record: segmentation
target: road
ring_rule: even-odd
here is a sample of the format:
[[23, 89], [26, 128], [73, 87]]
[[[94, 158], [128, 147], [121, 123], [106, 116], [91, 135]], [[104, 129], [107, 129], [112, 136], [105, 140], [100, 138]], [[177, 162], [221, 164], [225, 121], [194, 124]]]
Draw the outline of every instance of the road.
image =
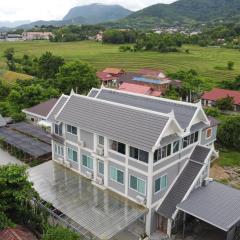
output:
[[13, 156], [12, 156], [7, 152], [3, 150], [0, 147], [0, 165], [13, 164], [24, 165], [24, 163], [17, 159]]

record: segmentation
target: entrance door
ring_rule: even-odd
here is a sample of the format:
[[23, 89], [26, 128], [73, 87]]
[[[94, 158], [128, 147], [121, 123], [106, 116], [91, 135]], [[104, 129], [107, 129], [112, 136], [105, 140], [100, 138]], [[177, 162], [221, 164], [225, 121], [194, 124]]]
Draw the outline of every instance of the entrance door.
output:
[[165, 234], [167, 234], [167, 231], [168, 219], [158, 214], [157, 217], [157, 229], [161, 232]]

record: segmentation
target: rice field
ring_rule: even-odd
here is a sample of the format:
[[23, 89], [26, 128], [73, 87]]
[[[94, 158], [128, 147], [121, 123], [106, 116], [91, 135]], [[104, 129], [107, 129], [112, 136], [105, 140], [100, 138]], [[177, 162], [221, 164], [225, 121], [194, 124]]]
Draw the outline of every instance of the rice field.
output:
[[[128, 71], [135, 71], [141, 68], [146, 67], [156, 69], [161, 69], [167, 72], [174, 72], [180, 70], [196, 69], [211, 86], [216, 86], [220, 81], [232, 79], [240, 73], [240, 51], [236, 50], [217, 48], [205, 48], [187, 45], [183, 46], [181, 53], [167, 53], [147, 52], [125, 53], [119, 52], [119, 45], [110, 45], [99, 43], [92, 41], [73, 42], [67, 43], [52, 43], [45, 41], [36, 41], [34, 42], [0, 42], [0, 68], [5, 68], [6, 66], [5, 62], [2, 56], [5, 49], [12, 47], [14, 48], [17, 56], [21, 56], [24, 54], [28, 54], [32, 56], [39, 56], [44, 52], [49, 51], [55, 54], [63, 57], [66, 61], [75, 60], [82, 60], [91, 64], [98, 70], [107, 67], [118, 67], [126, 69]], [[232, 61], [235, 63], [234, 70], [227, 70], [226, 66], [228, 61]], [[186, 48], [190, 50], [190, 54], [185, 53]]]
[[0, 70], [0, 79], [3, 79], [4, 82], [10, 85], [14, 83], [15, 81], [19, 79], [22, 80], [27, 80], [32, 79], [32, 76], [30, 76], [26, 74], [18, 73], [10, 71], [4, 70]]

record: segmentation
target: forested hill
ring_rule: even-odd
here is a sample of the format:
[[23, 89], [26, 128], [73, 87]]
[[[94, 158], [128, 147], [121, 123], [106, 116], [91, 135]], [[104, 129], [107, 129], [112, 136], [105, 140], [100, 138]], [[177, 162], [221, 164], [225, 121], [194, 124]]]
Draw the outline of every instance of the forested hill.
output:
[[216, 21], [220, 20], [227, 21], [231, 19], [240, 20], [240, 0], [180, 0], [170, 4], [157, 4], [146, 8], [136, 12], [132, 14], [122, 21], [126, 23], [131, 25], [138, 24], [136, 25], [147, 24], [151, 25], [158, 24], [169, 24], [171, 25], [179, 23], [182, 24], [186, 23], [189, 24], [202, 23]]
[[91, 24], [93, 24], [121, 19], [131, 14], [133, 12], [119, 5], [107, 5], [95, 3], [95, 4], [86, 5], [84, 6], [80, 6], [72, 8], [64, 18], [63, 20], [67, 20], [74, 19], [78, 17], [82, 17], [84, 18], [86, 23]]

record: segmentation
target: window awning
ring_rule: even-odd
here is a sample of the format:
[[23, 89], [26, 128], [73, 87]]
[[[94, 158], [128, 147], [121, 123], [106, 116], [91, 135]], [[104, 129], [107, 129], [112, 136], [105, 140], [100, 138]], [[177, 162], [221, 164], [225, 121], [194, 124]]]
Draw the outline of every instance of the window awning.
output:
[[184, 201], [177, 206], [178, 209], [205, 222], [222, 230], [227, 232], [235, 225], [240, 221], [240, 191], [232, 188], [223, 184], [215, 182], [211, 182], [206, 186], [198, 189], [191, 193], [189, 197]]
[[102, 190], [92, 184], [91, 181], [72, 171], [52, 161], [40, 165], [29, 170], [29, 178], [34, 183], [34, 187], [42, 199], [52, 204], [57, 209], [98, 238], [103, 239], [110, 239], [120, 232], [127, 228], [130, 224], [134, 222], [147, 212], [147, 209], [128, 200], [108, 190]]

